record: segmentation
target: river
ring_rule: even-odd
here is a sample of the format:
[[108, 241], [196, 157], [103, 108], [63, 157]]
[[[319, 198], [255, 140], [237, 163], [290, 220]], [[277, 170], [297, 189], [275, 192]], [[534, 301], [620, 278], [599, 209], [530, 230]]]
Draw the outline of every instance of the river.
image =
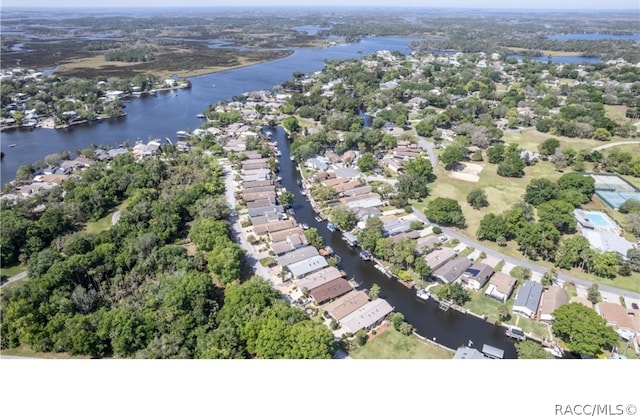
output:
[[326, 244], [331, 246], [341, 260], [340, 266], [347, 274], [349, 278], [353, 277], [362, 284], [359, 289], [368, 289], [375, 283], [381, 288], [380, 297], [387, 300], [397, 311], [403, 314], [407, 322], [414, 326], [418, 334], [453, 349], [469, 345], [470, 340], [473, 347], [481, 350], [484, 343], [503, 349], [505, 358], [517, 358], [514, 344], [505, 334], [505, 328], [493, 325], [471, 315], [463, 314], [452, 309], [445, 311], [440, 310], [438, 304], [432, 299], [425, 301], [415, 297], [415, 290], [406, 287], [394, 280], [387, 278], [375, 268], [373, 262], [361, 260], [359, 250], [351, 247], [344, 242], [339, 231], [331, 232], [326, 227], [326, 222], [318, 223], [315, 219], [316, 214], [308, 201], [303, 196], [297, 181], [301, 179], [300, 173], [294, 166], [294, 162], [290, 161], [290, 144], [285, 132], [280, 126], [272, 130], [272, 139], [276, 141], [281, 152], [279, 174], [282, 178], [282, 186], [295, 194], [296, 201], [293, 207], [297, 221], [316, 228]]

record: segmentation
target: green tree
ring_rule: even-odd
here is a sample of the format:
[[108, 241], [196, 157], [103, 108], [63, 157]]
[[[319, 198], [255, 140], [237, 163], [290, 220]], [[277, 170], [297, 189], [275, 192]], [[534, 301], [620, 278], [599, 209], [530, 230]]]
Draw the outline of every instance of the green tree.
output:
[[538, 216], [540, 221], [550, 222], [562, 233], [566, 234], [575, 233], [577, 224], [574, 214], [574, 206], [567, 202], [556, 200], [551, 200], [538, 205]]
[[369, 290], [368, 294], [371, 299], [374, 300], [378, 298], [380, 293], [380, 287], [376, 284], [374, 283]]
[[516, 352], [517, 350], [518, 359], [549, 359], [553, 358], [552, 355], [543, 348], [542, 345], [534, 341], [526, 340], [515, 344]]
[[594, 283], [588, 288], [587, 293], [587, 299], [594, 305], [601, 302], [601, 294], [599, 290], [599, 287], [597, 283]]
[[304, 234], [306, 239], [309, 244], [317, 249], [321, 249], [325, 246], [323, 238], [319, 235], [318, 230], [315, 228], [310, 228], [306, 230], [305, 229]]
[[499, 163], [497, 171], [498, 175], [505, 177], [520, 177], [524, 176], [524, 169], [525, 165], [523, 161], [517, 153], [515, 154], [508, 154], [503, 161]]
[[554, 138], [549, 138], [541, 143], [539, 146], [539, 153], [545, 156], [550, 156], [554, 154], [556, 150], [560, 147], [560, 143], [558, 139]]
[[459, 227], [463, 227], [465, 224], [465, 220], [462, 209], [457, 201], [447, 198], [438, 197], [428, 203], [425, 210], [425, 214], [429, 220], [433, 221], [441, 225], [451, 225]]
[[357, 163], [358, 169], [362, 172], [366, 173], [368, 172], [372, 172], [377, 165], [377, 161], [375, 157], [372, 153], [366, 152], [358, 158]]
[[504, 160], [506, 148], [503, 144], [498, 144], [492, 146], [487, 149], [487, 155], [489, 163], [494, 164], [499, 164]]
[[381, 220], [377, 217], [371, 217], [366, 220], [365, 228], [358, 234], [358, 240], [361, 247], [366, 250], [370, 252], [374, 251], [379, 240], [383, 239], [383, 224]]
[[300, 130], [300, 126], [299, 121], [295, 116], [291, 116], [289, 117], [288, 117], [282, 121], [282, 126], [290, 133], [295, 133], [299, 131]]
[[356, 226], [357, 220], [354, 213], [349, 209], [345, 206], [339, 205], [331, 210], [331, 222], [341, 229], [346, 231], [351, 230]]
[[502, 215], [497, 215], [492, 213], [486, 214], [481, 220], [476, 235], [481, 240], [497, 241], [501, 237], [506, 240], [509, 235], [508, 224]]
[[525, 190], [524, 201], [534, 206], [538, 206], [543, 203], [550, 200], [555, 199], [558, 191], [556, 184], [545, 178], [535, 178], [530, 181]]
[[295, 201], [295, 196], [292, 192], [288, 191], [284, 191], [278, 198], [278, 202], [282, 205], [286, 207], [288, 207], [292, 205]]
[[483, 189], [475, 188], [470, 191], [467, 195], [467, 201], [473, 208], [477, 210], [488, 206], [489, 205], [486, 193]]
[[242, 269], [245, 259], [245, 252], [236, 244], [228, 240], [223, 243], [217, 244], [207, 257], [208, 265], [208, 269], [217, 276], [222, 284], [227, 284], [240, 279], [242, 274]]
[[449, 145], [443, 152], [440, 156], [440, 160], [444, 163], [445, 169], [450, 170], [454, 168], [463, 158], [464, 154], [463, 148], [458, 145]]
[[604, 253], [596, 253], [593, 258], [591, 262], [590, 268], [591, 272], [600, 277], [612, 279], [616, 277], [616, 272], [615, 267], [618, 262], [617, 252], [606, 252]]
[[616, 344], [619, 336], [595, 310], [579, 303], [569, 303], [561, 306], [552, 313], [555, 318], [552, 328], [553, 334], [565, 342], [568, 348], [575, 353], [583, 355], [595, 357], [602, 353], [602, 350], [610, 347]]

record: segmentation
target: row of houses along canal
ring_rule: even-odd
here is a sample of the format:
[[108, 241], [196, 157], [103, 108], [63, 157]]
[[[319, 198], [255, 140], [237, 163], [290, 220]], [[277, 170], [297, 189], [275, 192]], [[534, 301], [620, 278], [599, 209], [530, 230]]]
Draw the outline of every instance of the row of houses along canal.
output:
[[317, 215], [308, 200], [302, 195], [300, 185], [302, 178], [290, 157], [290, 143], [285, 131], [281, 127], [271, 128], [271, 139], [276, 141], [281, 153], [279, 160], [279, 175], [282, 179], [281, 185], [294, 194], [296, 198], [293, 209], [297, 221], [316, 228], [325, 241], [341, 259], [340, 266], [346, 273], [348, 277], [354, 277], [360, 284], [359, 289], [370, 289], [374, 283], [380, 287], [380, 297], [386, 300], [393, 306], [395, 311], [403, 314], [406, 321], [414, 327], [417, 334], [454, 350], [462, 346], [470, 346], [479, 350], [486, 344], [504, 350], [504, 358], [516, 358], [514, 341], [505, 335], [506, 327], [497, 326], [471, 315], [460, 312], [452, 308], [445, 311], [440, 309], [439, 304], [433, 299], [423, 300], [417, 297], [414, 289], [409, 289], [395, 280], [389, 278], [375, 268], [373, 262], [363, 261], [359, 255], [359, 250], [352, 248], [342, 238], [341, 233], [328, 230], [324, 221], [321, 226], [315, 219]]

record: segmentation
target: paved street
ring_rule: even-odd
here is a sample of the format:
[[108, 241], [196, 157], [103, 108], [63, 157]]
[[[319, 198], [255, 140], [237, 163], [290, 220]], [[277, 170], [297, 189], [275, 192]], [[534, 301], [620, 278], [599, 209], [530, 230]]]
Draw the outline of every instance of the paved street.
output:
[[[534, 273], [544, 274], [547, 270], [546, 268], [517, 259], [498, 252], [475, 241], [450, 228], [445, 227], [441, 227], [443, 233], [450, 238], [454, 238], [467, 245], [483, 251], [488, 255], [503, 259], [507, 262], [514, 265], [530, 269]], [[618, 297], [622, 296], [631, 300], [635, 299], [636, 304], [640, 299], [640, 294], [638, 293], [605, 285], [598, 285], [604, 299], [605, 294], [610, 302], [619, 302]], [[591, 286], [593, 282], [575, 277], [559, 272], [558, 280], [572, 282], [577, 286], [581, 286], [585, 288]], [[424, 222], [429, 223], [425, 215], [414, 208], [414, 214]]]

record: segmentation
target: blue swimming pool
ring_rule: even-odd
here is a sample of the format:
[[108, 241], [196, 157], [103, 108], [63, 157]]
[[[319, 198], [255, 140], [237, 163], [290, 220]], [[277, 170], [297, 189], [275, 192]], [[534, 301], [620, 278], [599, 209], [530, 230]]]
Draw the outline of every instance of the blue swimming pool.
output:
[[596, 212], [592, 212], [587, 214], [589, 221], [593, 224], [598, 227], [610, 227], [614, 226], [607, 218]]

